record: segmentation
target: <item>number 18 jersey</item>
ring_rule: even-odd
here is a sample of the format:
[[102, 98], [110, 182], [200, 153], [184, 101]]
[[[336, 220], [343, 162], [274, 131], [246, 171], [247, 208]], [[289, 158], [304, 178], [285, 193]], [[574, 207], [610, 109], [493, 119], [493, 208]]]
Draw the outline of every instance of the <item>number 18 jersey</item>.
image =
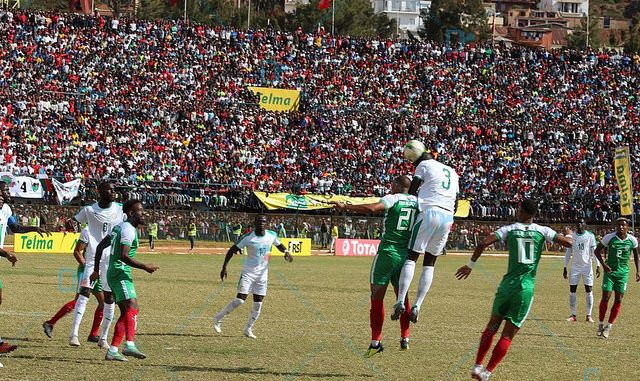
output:
[[545, 240], [552, 243], [557, 233], [552, 229], [548, 227], [535, 224], [514, 223], [500, 228], [495, 234], [500, 241], [506, 242], [509, 255], [509, 260], [508, 269], [499, 287], [502, 288], [510, 288], [515, 290], [530, 289], [534, 288], [536, 274], [541, 254], [544, 248]]

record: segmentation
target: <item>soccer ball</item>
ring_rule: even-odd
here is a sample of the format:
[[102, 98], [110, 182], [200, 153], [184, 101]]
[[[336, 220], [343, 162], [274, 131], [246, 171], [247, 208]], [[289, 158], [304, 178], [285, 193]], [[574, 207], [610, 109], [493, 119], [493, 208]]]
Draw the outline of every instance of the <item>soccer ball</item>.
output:
[[421, 142], [417, 140], [410, 140], [404, 147], [403, 153], [405, 158], [412, 163], [419, 159], [426, 150], [425, 145]]

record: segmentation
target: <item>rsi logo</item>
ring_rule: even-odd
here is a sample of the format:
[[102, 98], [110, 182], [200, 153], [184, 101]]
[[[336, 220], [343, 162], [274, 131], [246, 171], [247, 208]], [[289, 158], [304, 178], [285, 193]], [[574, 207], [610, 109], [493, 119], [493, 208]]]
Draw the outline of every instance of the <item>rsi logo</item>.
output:
[[302, 252], [302, 242], [300, 241], [290, 241], [287, 246], [288, 246], [288, 248], [289, 252], [299, 254]]

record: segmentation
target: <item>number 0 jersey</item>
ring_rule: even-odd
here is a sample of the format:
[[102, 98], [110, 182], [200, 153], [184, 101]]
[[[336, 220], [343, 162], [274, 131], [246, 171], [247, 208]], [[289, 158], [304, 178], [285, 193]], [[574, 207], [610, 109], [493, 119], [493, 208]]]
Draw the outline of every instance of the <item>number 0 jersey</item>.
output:
[[602, 239], [600, 243], [608, 249], [607, 254], [606, 263], [611, 267], [612, 271], [611, 275], [627, 275], [629, 270], [628, 264], [631, 253], [633, 249], [638, 247], [638, 241], [634, 236], [627, 234], [626, 238], [622, 239], [618, 237], [616, 232], [605, 235]]
[[509, 254], [509, 260], [508, 269], [499, 287], [500, 288], [513, 288], [514, 290], [529, 289], [534, 288], [536, 274], [541, 254], [544, 248], [545, 240], [552, 243], [557, 234], [553, 229], [533, 223], [531, 224], [515, 223], [510, 225], [502, 227], [494, 233], [500, 241], [506, 242]]
[[404, 194], [391, 194], [383, 197], [380, 201], [384, 204], [385, 210], [383, 225], [383, 233], [381, 239], [382, 242], [402, 245], [405, 249], [410, 239], [413, 224], [418, 210], [417, 199], [415, 196]]
[[265, 230], [264, 235], [260, 236], [257, 235], [254, 230], [240, 237], [235, 245], [240, 249], [247, 248], [247, 254], [242, 272], [245, 273], [258, 275], [267, 273], [269, 260], [272, 246], [277, 246], [281, 244], [275, 232], [270, 230]]
[[418, 200], [420, 211], [424, 211], [427, 208], [434, 207], [438, 207], [448, 211], [453, 214], [455, 207], [456, 198], [459, 191], [459, 178], [454, 169], [435, 160], [432, 159], [428, 160], [424, 160], [418, 164], [413, 178], [420, 178], [423, 182], [419, 189]]
[[[114, 227], [122, 222], [124, 215], [122, 209], [122, 205], [118, 203], [112, 202], [108, 208], [102, 209], [97, 202], [89, 206], [85, 206], [76, 214], [75, 219], [82, 224], [87, 224], [89, 235], [89, 241], [87, 244], [86, 256], [87, 262], [90, 262], [90, 267], [93, 266], [93, 262], [95, 257], [95, 251], [101, 240], [109, 234]], [[108, 260], [109, 250], [105, 250], [103, 254], [103, 260]]]

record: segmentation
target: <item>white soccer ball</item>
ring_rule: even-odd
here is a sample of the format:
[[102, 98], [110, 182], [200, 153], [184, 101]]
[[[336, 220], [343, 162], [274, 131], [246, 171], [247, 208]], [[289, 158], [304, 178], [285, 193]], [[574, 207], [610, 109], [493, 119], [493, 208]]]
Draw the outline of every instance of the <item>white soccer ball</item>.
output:
[[417, 140], [410, 140], [404, 147], [403, 153], [405, 158], [412, 163], [419, 159], [426, 150], [425, 145], [421, 142]]

